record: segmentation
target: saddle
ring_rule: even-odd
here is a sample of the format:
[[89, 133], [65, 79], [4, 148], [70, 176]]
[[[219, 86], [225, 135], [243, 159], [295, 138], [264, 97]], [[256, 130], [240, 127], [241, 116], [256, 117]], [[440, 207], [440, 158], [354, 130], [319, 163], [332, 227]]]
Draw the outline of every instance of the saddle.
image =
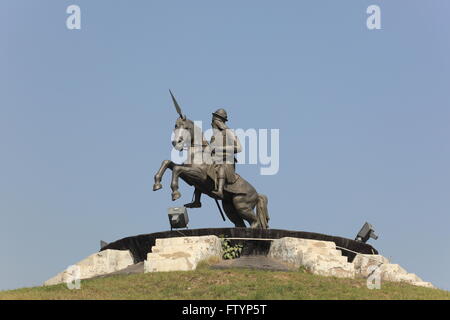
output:
[[[234, 166], [229, 164], [225, 164], [225, 180], [224, 191], [235, 194], [245, 194], [242, 192], [240, 192], [242, 189], [239, 182], [241, 180], [239, 175], [234, 171]], [[208, 177], [213, 181], [217, 181], [217, 178], [216, 165], [212, 165], [208, 166], [207, 173]]]

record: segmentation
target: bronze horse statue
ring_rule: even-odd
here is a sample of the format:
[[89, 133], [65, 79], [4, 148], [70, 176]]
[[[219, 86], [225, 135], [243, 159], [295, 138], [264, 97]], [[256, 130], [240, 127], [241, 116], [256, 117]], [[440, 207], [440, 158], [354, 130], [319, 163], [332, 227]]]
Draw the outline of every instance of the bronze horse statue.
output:
[[[196, 192], [200, 192], [205, 194], [216, 200], [222, 200], [222, 206], [229, 220], [237, 227], [246, 227], [244, 220], [248, 222], [251, 228], [259, 228], [264, 229], [268, 228], [269, 217], [267, 207], [268, 200], [266, 196], [258, 193], [252, 185], [244, 179], [238, 175], [237, 180], [232, 184], [224, 186], [224, 192], [223, 199], [219, 199], [213, 192], [215, 188], [215, 183], [212, 177], [208, 173], [213, 165], [211, 158], [211, 149], [200, 128], [182, 114], [181, 109], [171, 93], [174, 104], [179, 116], [175, 123], [174, 136], [172, 143], [173, 147], [178, 151], [187, 148], [187, 163], [177, 164], [169, 160], [164, 160], [160, 168], [154, 177], [154, 181], [153, 190], [156, 191], [162, 188], [161, 180], [166, 169], [172, 169], [172, 175], [171, 185], [172, 193], [172, 200], [174, 201], [181, 197], [178, 187], [178, 180], [180, 178], [190, 185], [196, 187]], [[253, 212], [256, 206], [256, 214]]]

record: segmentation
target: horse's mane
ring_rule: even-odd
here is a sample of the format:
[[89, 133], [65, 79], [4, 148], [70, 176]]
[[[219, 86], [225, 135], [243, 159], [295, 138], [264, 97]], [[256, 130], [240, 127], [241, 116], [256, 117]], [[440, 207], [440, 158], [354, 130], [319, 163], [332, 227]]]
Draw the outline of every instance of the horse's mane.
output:
[[192, 137], [194, 137], [200, 135], [202, 140], [202, 145], [207, 147], [208, 143], [203, 134], [203, 132], [200, 127], [199, 127], [191, 120], [186, 118], [185, 120], [191, 132], [190, 132]]

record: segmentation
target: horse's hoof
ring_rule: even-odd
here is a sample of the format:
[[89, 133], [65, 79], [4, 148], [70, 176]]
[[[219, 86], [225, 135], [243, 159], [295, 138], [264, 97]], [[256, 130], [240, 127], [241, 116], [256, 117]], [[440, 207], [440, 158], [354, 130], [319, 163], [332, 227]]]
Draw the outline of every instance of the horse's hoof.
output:
[[156, 191], [162, 188], [162, 184], [158, 183], [155, 183], [153, 186], [153, 191]]
[[177, 191], [173, 191], [175, 192], [172, 192], [172, 201], [174, 201], [180, 198], [181, 197], [181, 193]]
[[251, 224], [251, 228], [254, 229], [261, 229], [261, 227], [258, 221], [255, 222], [254, 222]]

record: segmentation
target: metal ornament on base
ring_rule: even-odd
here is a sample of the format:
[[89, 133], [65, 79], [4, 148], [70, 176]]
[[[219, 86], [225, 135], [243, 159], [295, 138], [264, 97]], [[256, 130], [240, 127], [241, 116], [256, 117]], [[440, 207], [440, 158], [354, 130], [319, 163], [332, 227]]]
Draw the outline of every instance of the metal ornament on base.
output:
[[358, 233], [355, 239], [357, 241], [365, 243], [367, 242], [369, 238], [376, 240], [378, 239], [378, 237], [375, 233], [374, 229], [372, 225], [366, 222]]
[[109, 243], [102, 240], [100, 242], [100, 249], [102, 249], [108, 245]]
[[171, 229], [172, 230], [174, 229], [187, 228], [187, 227], [189, 220], [188, 216], [187, 209], [186, 207], [172, 207], [168, 209], [168, 215], [170, 223]]

